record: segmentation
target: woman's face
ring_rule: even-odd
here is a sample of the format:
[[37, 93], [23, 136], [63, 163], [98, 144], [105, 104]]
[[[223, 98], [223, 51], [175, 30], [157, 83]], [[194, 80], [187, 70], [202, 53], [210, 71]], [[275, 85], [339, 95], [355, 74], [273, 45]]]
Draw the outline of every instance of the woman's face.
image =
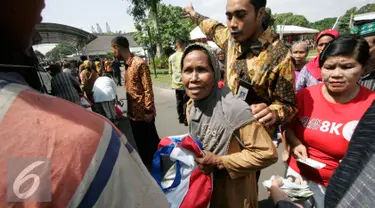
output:
[[322, 74], [322, 78], [329, 92], [338, 93], [348, 92], [355, 89], [356, 86], [363, 73], [363, 68], [361, 64], [356, 61], [353, 57], [337, 56], [329, 57], [324, 63], [321, 69]]
[[182, 78], [183, 85], [184, 84], [187, 95], [194, 100], [201, 100], [209, 96], [212, 91], [214, 84], [214, 73], [212, 68], [209, 63], [209, 59], [208, 55], [203, 52], [198, 50], [194, 50], [185, 56], [183, 61]]
[[222, 52], [217, 52], [216, 54], [218, 58], [219, 61], [225, 61], [225, 54]]
[[319, 55], [322, 51], [323, 51], [328, 42], [334, 39], [334, 38], [328, 35], [324, 35], [326, 36], [321, 37], [318, 42], [317, 46], [316, 50], [317, 49]]

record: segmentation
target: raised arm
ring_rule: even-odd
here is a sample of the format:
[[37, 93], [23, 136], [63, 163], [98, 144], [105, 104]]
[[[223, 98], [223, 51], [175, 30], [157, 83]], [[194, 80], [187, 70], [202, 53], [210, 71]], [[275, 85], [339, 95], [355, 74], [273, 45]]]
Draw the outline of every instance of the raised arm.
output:
[[215, 20], [210, 19], [196, 12], [195, 11], [191, 3], [190, 4], [190, 5], [184, 8], [184, 13], [185, 17], [190, 18], [191, 18], [194, 23], [199, 26], [201, 30], [208, 38], [209, 39], [215, 42], [220, 48], [225, 50], [226, 48], [227, 42], [229, 41], [230, 37], [230, 32], [228, 28], [226, 27], [221, 23]]

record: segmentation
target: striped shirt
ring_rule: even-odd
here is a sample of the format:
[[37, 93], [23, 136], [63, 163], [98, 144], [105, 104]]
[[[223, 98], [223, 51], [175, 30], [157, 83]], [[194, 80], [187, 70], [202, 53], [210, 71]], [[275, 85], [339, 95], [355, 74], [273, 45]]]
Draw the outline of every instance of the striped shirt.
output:
[[375, 91], [375, 70], [370, 73], [362, 77], [359, 82], [360, 84], [369, 89]]
[[357, 126], [352, 138], [346, 154], [343, 160], [333, 175], [328, 186], [325, 199], [325, 207], [339, 207], [343, 208], [360, 207], [374, 207], [375, 203], [375, 136], [374, 126], [375, 122], [375, 101], [362, 118]]
[[79, 104], [80, 102], [80, 98], [77, 89], [81, 88], [80, 87], [78, 81], [72, 76], [69, 73], [61, 72], [53, 76], [51, 81], [52, 95], [59, 97], [74, 103]]
[[[18, 76], [14, 73], [0, 73], [0, 175], [0, 195], [1, 207], [43, 208], [48, 207], [60, 208], [71, 207], [104, 207], [108, 208], [123, 207], [161, 208], [168, 207], [168, 203], [164, 195], [143, 164], [138, 154], [128, 142], [124, 135], [106, 119], [99, 115], [88, 111], [76, 105], [59, 98], [41, 94], [27, 86], [22, 82], [10, 82], [10, 76]], [[27, 202], [11, 202], [6, 198], [13, 195], [15, 181], [6, 178], [10, 170], [14, 176], [21, 175], [29, 166], [24, 166], [20, 163], [8, 163], [9, 159], [31, 159], [35, 158], [48, 160], [50, 164], [49, 168], [39, 170], [40, 174], [35, 173], [27, 175], [40, 178], [40, 183], [35, 186], [39, 194], [34, 194], [36, 198]], [[41, 198], [45, 194], [50, 194], [50, 198], [43, 202]], [[50, 177], [43, 177], [45, 173], [50, 173]], [[42, 187], [51, 189], [47, 193]]]

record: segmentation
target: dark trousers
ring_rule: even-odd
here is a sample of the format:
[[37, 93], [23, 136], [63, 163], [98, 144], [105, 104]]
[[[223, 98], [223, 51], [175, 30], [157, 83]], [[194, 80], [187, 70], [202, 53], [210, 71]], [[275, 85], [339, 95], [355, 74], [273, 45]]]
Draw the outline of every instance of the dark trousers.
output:
[[185, 106], [187, 101], [186, 100], [186, 94], [185, 90], [177, 89], [175, 90], [176, 94], [176, 101], [178, 117], [180, 123], [183, 123], [185, 121], [186, 117], [186, 111], [185, 113], [186, 106]]
[[121, 81], [121, 72], [114, 72], [113, 74], [114, 78], [117, 83], [117, 86], [122, 86]]
[[149, 123], [142, 121], [136, 121], [130, 120], [130, 123], [135, 141], [138, 148], [138, 152], [143, 162], [146, 166], [150, 166], [152, 164], [153, 156], [157, 149], [158, 144], [160, 140], [156, 129], [155, 123], [154, 119], [153, 121]]

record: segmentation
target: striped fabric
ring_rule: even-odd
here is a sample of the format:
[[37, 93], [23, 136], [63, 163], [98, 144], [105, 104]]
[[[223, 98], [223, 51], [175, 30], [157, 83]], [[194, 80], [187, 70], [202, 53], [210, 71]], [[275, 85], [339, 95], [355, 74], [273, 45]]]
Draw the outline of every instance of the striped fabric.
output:
[[[4, 177], [0, 177], [0, 207], [16, 207], [33, 208], [52, 207], [56, 208], [75, 207], [126, 207], [159, 208], [169, 207], [164, 195], [143, 164], [140, 158], [124, 136], [109, 122], [101, 116], [90, 112], [76, 105], [59, 98], [40, 94], [24, 85], [11, 83], [2, 79], [8, 74], [0, 73], [0, 174]], [[10, 158], [42, 158], [50, 160], [51, 188], [52, 200], [48, 202], [23, 202], [13, 203], [7, 202], [7, 166], [6, 161]]]
[[370, 73], [362, 77], [360, 81], [359, 82], [360, 84], [369, 89], [375, 91], [375, 70]]
[[60, 72], [53, 77], [51, 81], [52, 94], [55, 96], [59, 97], [74, 103], [79, 104], [80, 102], [80, 98], [78, 93], [76, 89], [77, 88], [79, 87], [79, 84], [77, 80], [72, 76], [68, 73], [62, 72]]
[[374, 207], [375, 203], [375, 139], [374, 137], [375, 133], [374, 129], [375, 119], [375, 101], [359, 122], [351, 140], [348, 150], [342, 162], [333, 175], [327, 189], [325, 201], [325, 207], [339, 207], [343, 208], [360, 207]]

